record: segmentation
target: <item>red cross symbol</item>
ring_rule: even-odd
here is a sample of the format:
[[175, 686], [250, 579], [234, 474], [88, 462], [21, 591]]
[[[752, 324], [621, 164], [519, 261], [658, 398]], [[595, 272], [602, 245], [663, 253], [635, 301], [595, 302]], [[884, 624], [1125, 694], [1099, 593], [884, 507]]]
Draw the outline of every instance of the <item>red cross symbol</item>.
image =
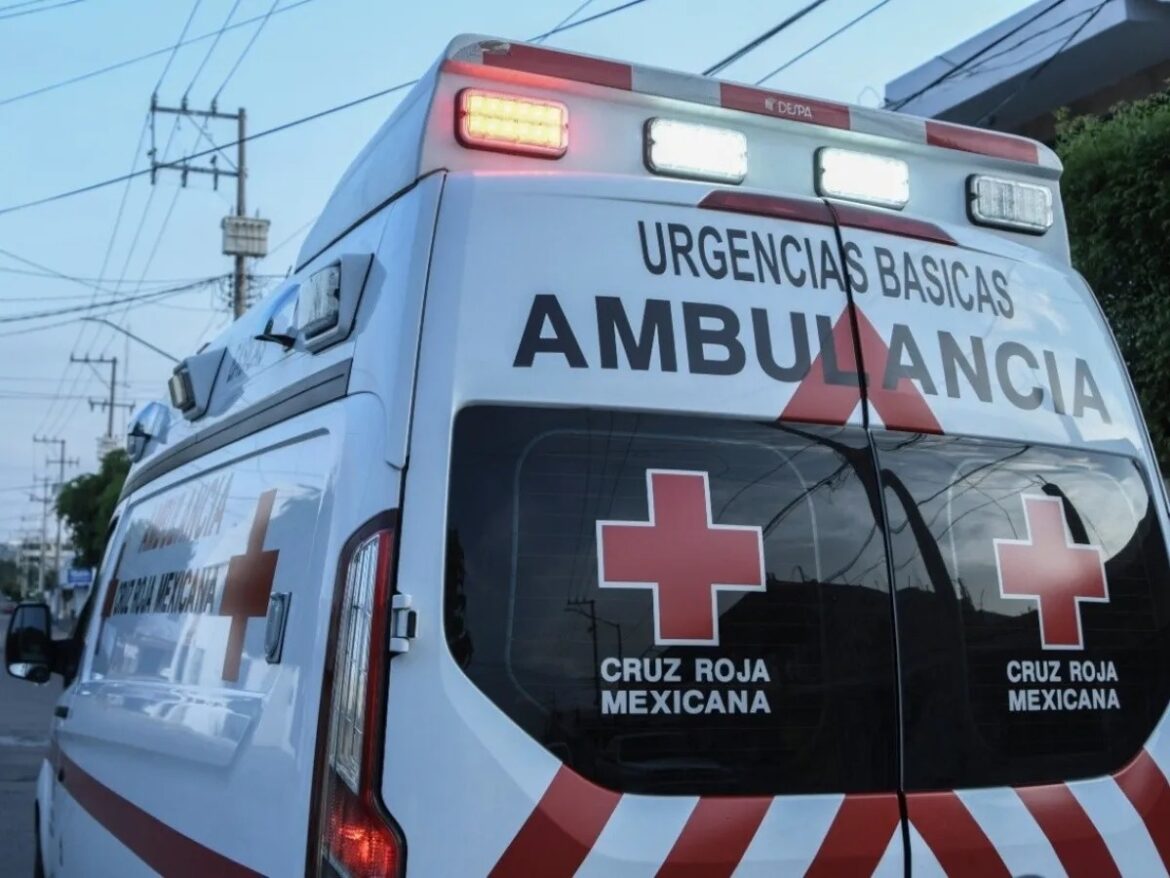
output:
[[1025, 540], [994, 539], [1000, 593], [1003, 598], [1035, 600], [1038, 606], [1042, 645], [1043, 649], [1084, 649], [1079, 605], [1082, 601], [1108, 603], [1109, 597], [1101, 547], [1074, 543], [1065, 520], [1063, 502], [1060, 498], [1025, 494], [1023, 500], [1028, 536]]
[[263, 550], [276, 492], [273, 488], [260, 496], [250, 531], [245, 554], [231, 556], [218, 615], [232, 617], [221, 677], [228, 682], [238, 680], [248, 618], [266, 616], [268, 604], [275, 577], [278, 550]]
[[[887, 429], [940, 434], [943, 430], [921, 391], [909, 377], [901, 376], [893, 389], [884, 388], [884, 379], [891, 349], [859, 307], [855, 309], [858, 339], [866, 375], [866, 393], [869, 404]], [[852, 383], [828, 382], [826, 375], [826, 351], [822, 349], [815, 358], [809, 371], [780, 415], [781, 420], [834, 424], [845, 424], [862, 399], [856, 379]], [[838, 371], [845, 375], [857, 375], [857, 362], [848, 307], [834, 324], [831, 336], [832, 354]]]
[[763, 591], [765, 587], [762, 528], [712, 524], [708, 473], [647, 469], [649, 522], [597, 521], [600, 588], [647, 588], [653, 592], [655, 644], [719, 645], [717, 593], [722, 590]]

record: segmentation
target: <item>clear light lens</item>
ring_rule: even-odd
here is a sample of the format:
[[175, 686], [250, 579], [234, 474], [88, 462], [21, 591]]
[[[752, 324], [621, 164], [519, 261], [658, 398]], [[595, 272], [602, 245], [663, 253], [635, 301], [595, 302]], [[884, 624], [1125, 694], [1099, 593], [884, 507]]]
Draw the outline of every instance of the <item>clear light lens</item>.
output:
[[645, 131], [645, 154], [647, 167], [657, 174], [740, 184], [747, 174], [747, 142], [744, 134], [734, 130], [657, 118], [648, 121]]
[[189, 375], [183, 368], [174, 372], [168, 381], [168, 388], [173, 406], [181, 411], [186, 411], [194, 406], [195, 400]]
[[1053, 198], [1051, 190], [1043, 186], [996, 178], [976, 175], [970, 178], [968, 193], [971, 219], [977, 224], [1042, 234], [1050, 228], [1053, 222]]
[[311, 338], [335, 326], [338, 322], [340, 310], [340, 289], [341, 269], [339, 263], [327, 267], [315, 273], [299, 288], [296, 309], [296, 326], [306, 339]]
[[458, 137], [465, 146], [536, 155], [553, 158], [563, 155], [567, 148], [568, 138], [567, 107], [559, 102], [522, 98], [474, 89], [465, 89], [460, 93], [459, 104]]
[[818, 151], [816, 162], [817, 192], [824, 196], [900, 209], [908, 203], [910, 192], [908, 164], [904, 161], [883, 156], [833, 148], [823, 148]]

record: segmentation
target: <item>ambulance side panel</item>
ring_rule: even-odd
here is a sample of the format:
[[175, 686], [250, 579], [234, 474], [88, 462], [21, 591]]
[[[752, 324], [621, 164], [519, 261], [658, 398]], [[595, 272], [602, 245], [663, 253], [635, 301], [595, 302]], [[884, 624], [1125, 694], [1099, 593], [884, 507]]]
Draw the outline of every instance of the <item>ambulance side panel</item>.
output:
[[[56, 788], [58, 852], [50, 850], [59, 875], [130, 875], [196, 869], [204, 874], [296, 875], [304, 871], [309, 829], [319, 804], [310, 800], [317, 753], [322, 673], [341, 547], [364, 522], [398, 504], [423, 289], [441, 177], [437, 174], [379, 212], [297, 272], [294, 283], [349, 252], [373, 256], [355, 328], [349, 341], [317, 358], [301, 352], [273, 358], [271, 344], [245, 343], [232, 350], [227, 403], [214, 408], [221, 417], [231, 400], [254, 403], [313, 368], [345, 369], [349, 395], [254, 433], [241, 439], [173, 469], [135, 492], [125, 504], [119, 536], [112, 542], [82, 675], [70, 691], [70, 716], [59, 721], [55, 738], [66, 773]], [[287, 595], [288, 620], [278, 663], [267, 660], [265, 615], [271, 595]], [[372, 340], [358, 353], [358, 337]]]

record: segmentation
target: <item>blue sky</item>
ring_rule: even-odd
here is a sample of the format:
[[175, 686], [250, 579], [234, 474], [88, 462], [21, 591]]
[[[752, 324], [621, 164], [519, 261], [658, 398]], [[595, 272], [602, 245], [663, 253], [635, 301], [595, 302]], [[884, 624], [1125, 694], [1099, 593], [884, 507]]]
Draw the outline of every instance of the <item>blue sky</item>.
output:
[[[0, 209], [126, 173], [147, 160], [138, 146], [150, 98], [168, 60], [166, 54], [23, 100], [5, 99], [173, 44], [195, 7], [188, 37], [218, 31], [235, 7], [234, 22], [266, 14], [272, 0], [82, 0], [41, 11], [63, 0], [41, 0], [16, 7], [17, 0], [0, 0]], [[433, 0], [428, 4], [351, 0], [312, 0], [271, 17], [218, 98], [222, 109], [247, 108], [250, 131], [262, 130], [410, 79], [430, 65], [448, 40], [459, 31], [522, 39], [552, 28], [581, 0]], [[233, 180], [223, 180], [217, 194], [206, 178], [193, 177], [185, 191], [174, 173], [161, 175], [153, 191], [148, 178], [0, 216], [0, 248], [67, 275], [122, 283], [123, 290], [160, 288], [162, 280], [198, 278], [230, 271], [228, 258], [220, 255], [220, 219], [233, 208]], [[96, 467], [96, 439], [105, 429], [105, 415], [86, 402], [107, 392], [92, 368], [68, 363], [70, 354], [119, 357], [120, 398], [139, 402], [163, 395], [170, 366], [165, 360], [100, 325], [56, 319], [0, 325], [0, 541], [40, 523], [23, 487], [45, 472], [46, 447], [32, 444], [34, 431], [63, 437], [80, 462], [66, 477]], [[876, 106], [886, 82], [1027, 5], [1019, 0], [943, 4], [935, 0], [892, 0], [865, 21], [768, 82], [775, 89]], [[270, 247], [279, 247], [254, 271], [282, 275], [294, 258], [302, 235], [345, 167], [400, 98], [402, 92], [248, 144], [248, 207], [271, 219]], [[650, 0], [636, 7], [551, 38], [546, 45], [685, 71], [699, 72], [804, 5], [805, 0], [766, 3], [747, 0]], [[218, 291], [198, 290], [155, 305], [131, 305], [112, 318], [179, 357], [192, 351], [229, 320]], [[251, 25], [224, 33], [209, 58], [210, 39], [179, 49], [159, 88], [160, 103], [175, 105], [188, 88], [191, 106], [207, 106], [257, 28]], [[831, 0], [721, 74], [726, 79], [752, 82], [875, 3], [871, 0]], [[0, 319], [87, 303], [93, 290], [65, 279], [11, 273], [29, 266], [0, 254]], [[195, 129], [183, 123], [173, 135], [171, 157], [208, 146]], [[234, 140], [234, 123], [212, 122], [208, 131], [219, 142]], [[160, 153], [174, 123], [160, 116], [157, 132]], [[592, 0], [583, 17], [619, 4], [621, 0]], [[116, 215], [125, 193], [125, 207], [110, 248]], [[279, 0], [277, 10], [298, 0]]]

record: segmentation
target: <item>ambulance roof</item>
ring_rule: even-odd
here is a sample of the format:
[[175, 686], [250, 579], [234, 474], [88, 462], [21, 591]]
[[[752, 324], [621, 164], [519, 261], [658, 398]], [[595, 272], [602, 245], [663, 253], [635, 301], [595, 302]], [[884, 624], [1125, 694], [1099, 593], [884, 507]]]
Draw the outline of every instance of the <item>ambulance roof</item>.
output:
[[[1015, 136], [871, 108], [843, 104], [650, 67], [636, 65], [476, 35], [461, 35], [452, 40], [439, 60], [421, 78], [346, 171], [304, 243], [298, 257], [299, 268], [423, 174], [442, 168], [451, 169], [454, 109], [436, 101], [446, 77], [486, 78], [563, 97], [575, 95], [627, 104], [631, 101], [684, 113], [687, 104], [709, 116], [712, 108], [726, 120], [741, 112], [770, 118], [778, 132], [789, 126], [812, 125], [856, 134], [859, 143], [884, 142], [887, 149], [929, 146], [964, 152], [960, 160], [1050, 179], [1058, 178], [1061, 166], [1055, 153], [1041, 143]], [[620, 173], [627, 167], [626, 157], [615, 152], [622, 147], [599, 138], [590, 144], [605, 155], [591, 155], [587, 170]], [[464, 149], [460, 167], [494, 169], [490, 155]], [[514, 161], [515, 169], [526, 169], [520, 162], [541, 163], [540, 158]], [[580, 164], [561, 163], [564, 170], [581, 170]]]

